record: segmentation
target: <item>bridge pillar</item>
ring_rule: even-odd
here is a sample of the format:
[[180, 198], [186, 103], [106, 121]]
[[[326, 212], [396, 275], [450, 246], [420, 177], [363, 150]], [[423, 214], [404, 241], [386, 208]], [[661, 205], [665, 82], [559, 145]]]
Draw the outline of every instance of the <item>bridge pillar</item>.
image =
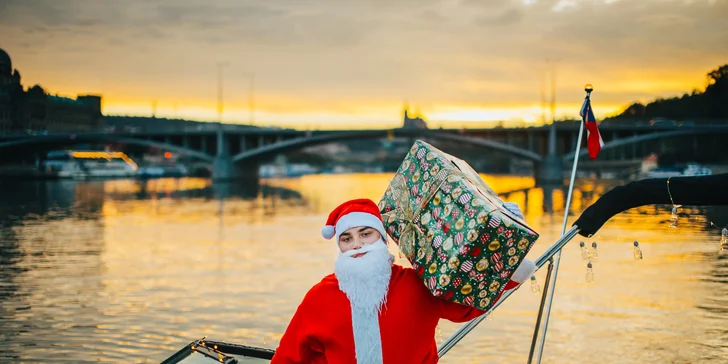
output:
[[231, 156], [229, 150], [229, 144], [222, 128], [222, 124], [219, 124], [216, 137], [217, 145], [217, 151], [212, 167], [212, 179], [216, 182], [222, 182], [235, 180], [239, 178], [239, 173]]
[[[226, 182], [242, 180], [248, 182], [257, 182], [259, 179], [259, 164], [254, 162], [247, 162], [241, 166], [241, 163], [235, 163], [230, 152], [230, 142], [225, 134], [221, 124], [216, 133], [216, 141], [217, 153], [212, 165], [212, 180], [215, 182]], [[241, 144], [241, 148], [246, 148], [244, 135]]]
[[533, 132], [527, 131], [527, 140], [528, 150], [538, 153], [538, 152], [535, 147], [534, 141], [534, 137]]
[[223, 156], [217, 155], [214, 160], [212, 167], [212, 177], [213, 181], [218, 182], [222, 182], [235, 180], [239, 178], [239, 174], [237, 168], [230, 155]]
[[207, 153], [207, 137], [205, 134], [201, 134], [203, 135], [200, 135], [201, 142], [200, 143], [200, 148], [203, 153]]
[[562, 158], [557, 155], [557, 137], [555, 124], [552, 124], [549, 129], [548, 144], [548, 151], [547, 156], [543, 158], [541, 164], [534, 169], [536, 184], [540, 186], [547, 185], [563, 185], [563, 163]]
[[554, 155], [545, 157], [540, 164], [535, 169], [535, 178], [537, 186], [550, 185], [563, 185], [563, 171], [564, 165], [562, 158]]

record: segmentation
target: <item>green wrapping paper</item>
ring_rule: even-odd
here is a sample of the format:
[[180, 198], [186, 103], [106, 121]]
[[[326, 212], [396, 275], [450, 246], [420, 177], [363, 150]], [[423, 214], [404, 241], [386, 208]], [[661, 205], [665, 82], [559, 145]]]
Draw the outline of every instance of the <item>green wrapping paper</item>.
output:
[[414, 144], [403, 161], [379, 203], [387, 232], [398, 245], [426, 286], [435, 296], [458, 303], [487, 311], [498, 297], [515, 270], [538, 238], [538, 234], [521, 220], [503, 207], [503, 202], [466, 162], [445, 153], [418, 139]]

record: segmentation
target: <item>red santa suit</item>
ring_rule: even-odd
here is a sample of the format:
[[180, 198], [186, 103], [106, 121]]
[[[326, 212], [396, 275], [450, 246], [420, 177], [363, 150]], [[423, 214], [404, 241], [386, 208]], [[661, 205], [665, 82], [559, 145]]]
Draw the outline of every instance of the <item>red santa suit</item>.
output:
[[[485, 313], [484, 311], [443, 300], [432, 295], [426, 288], [414, 269], [393, 265], [391, 279], [386, 302], [379, 315], [379, 320], [384, 364], [427, 363], [437, 363], [439, 359], [435, 339], [435, 330], [440, 319], [445, 319], [455, 322], [466, 322]], [[295, 363], [356, 363], [350, 304], [346, 296], [340, 289], [335, 275], [331, 274], [325, 277], [307, 293], [292, 319], [271, 362], [272, 364]], [[514, 288], [519, 284], [511, 280], [505, 289]]]
[[[384, 364], [437, 363], [439, 359], [435, 336], [436, 328], [440, 319], [446, 319], [455, 322], [466, 322], [485, 313], [481, 310], [455, 303], [433, 296], [413, 269], [391, 264], [391, 272], [384, 302], [378, 312], [378, 329], [374, 327], [374, 332], [378, 332], [381, 339], [375, 338], [375, 346], [381, 345], [381, 358]], [[294, 315], [281, 339], [271, 364], [304, 363], [357, 363], [352, 314], [352, 303], [342, 288], [336, 274], [330, 274], [309, 290]], [[368, 200], [354, 200], [344, 204], [332, 213], [322, 235], [328, 239], [343, 232], [351, 227], [366, 226], [377, 228], [385, 240], [386, 236], [376, 204]], [[504, 291], [512, 289], [529, 277], [535, 267], [528, 267], [529, 272], [520, 272], [504, 287]], [[387, 273], [388, 265], [382, 268]]]

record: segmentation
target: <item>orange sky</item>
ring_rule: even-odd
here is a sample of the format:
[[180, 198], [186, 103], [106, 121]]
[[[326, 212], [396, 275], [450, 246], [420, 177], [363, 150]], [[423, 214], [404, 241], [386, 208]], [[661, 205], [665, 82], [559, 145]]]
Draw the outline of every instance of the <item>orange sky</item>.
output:
[[72, 97], [80, 93], [103, 93], [105, 114], [151, 115], [154, 99], [158, 117], [180, 117], [202, 120], [217, 120], [217, 63], [228, 62], [224, 70], [224, 121], [247, 123], [250, 119], [250, 75], [254, 75], [254, 122], [259, 125], [332, 128], [390, 127], [401, 124], [401, 110], [405, 103], [422, 112], [432, 126], [456, 127], [481, 125], [483, 121], [508, 120], [532, 123], [540, 122], [542, 90], [551, 88], [546, 59], [556, 59], [556, 90], [557, 116], [577, 117], [585, 82], [594, 84], [593, 106], [598, 118], [614, 113], [631, 102], [678, 95], [705, 86], [705, 73], [728, 62], [728, 0], [380, 0], [354, 1], [318, 0], [218, 1], [184, 0], [150, 2], [134, 0], [120, 2], [32, 0], [0, 2], [0, 47], [8, 52], [22, 76], [24, 85], [40, 84], [50, 92]]

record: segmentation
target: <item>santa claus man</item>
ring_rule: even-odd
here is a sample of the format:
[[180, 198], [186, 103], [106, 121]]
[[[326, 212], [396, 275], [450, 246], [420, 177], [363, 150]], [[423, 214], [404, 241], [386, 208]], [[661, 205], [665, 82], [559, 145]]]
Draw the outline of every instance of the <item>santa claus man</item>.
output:
[[[282, 338], [271, 363], [345, 363], [374, 364], [435, 363], [439, 360], [435, 338], [435, 332], [440, 318], [456, 322], [466, 322], [485, 313], [484, 311], [440, 299], [430, 293], [414, 270], [393, 264], [394, 257], [387, 250], [387, 236], [378, 207], [372, 200], [356, 199], [344, 203], [332, 211], [322, 233], [327, 240], [335, 237], [340, 251], [333, 273], [311, 288], [299, 306]], [[514, 289], [533, 274], [535, 267], [532, 262], [524, 260], [504, 289]], [[521, 211], [516, 204], [507, 204], [506, 208], [518, 215]]]

